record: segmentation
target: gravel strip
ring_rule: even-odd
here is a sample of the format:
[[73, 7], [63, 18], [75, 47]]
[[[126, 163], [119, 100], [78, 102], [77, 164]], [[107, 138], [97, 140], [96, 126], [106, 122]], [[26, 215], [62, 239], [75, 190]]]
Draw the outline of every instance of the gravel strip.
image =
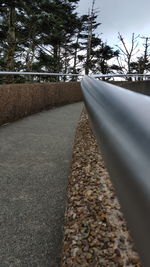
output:
[[133, 242], [130, 236], [117, 199], [115, 195], [114, 189], [110, 181], [109, 176], [103, 162], [102, 157], [98, 150], [95, 138], [89, 126], [87, 114], [84, 110], [81, 116], [78, 127], [75, 140], [73, 155], [71, 175], [69, 179], [68, 194], [68, 203], [65, 216], [66, 218], [62, 256], [62, 267], [66, 266], [71, 267], [81, 266], [100, 267], [106, 266], [109, 267], [134, 266], [139, 267], [141, 266], [139, 258], [133, 247]]

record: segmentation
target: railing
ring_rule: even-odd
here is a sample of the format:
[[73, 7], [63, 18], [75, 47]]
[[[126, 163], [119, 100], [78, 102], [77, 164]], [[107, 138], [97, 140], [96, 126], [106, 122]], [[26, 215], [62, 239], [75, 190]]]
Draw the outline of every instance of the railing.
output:
[[81, 77], [79, 76], [83, 77], [85, 75], [78, 74], [62, 73], [55, 73], [39, 72], [22, 72], [24, 71], [16, 72], [0, 71], [0, 75], [26, 75], [41, 76], [64, 76], [73, 77], [71, 76], [77, 77]]
[[142, 260], [143, 266], [148, 267], [150, 266], [150, 186], [150, 98], [141, 94], [136, 93], [105, 82], [99, 81], [87, 76], [85, 76], [81, 82], [85, 103], [96, 137], [104, 155], [104, 158], [117, 193], [122, 207], [133, 236], [136, 245]]
[[[81, 77], [81, 79], [84, 75], [85, 74], [68, 73], [58, 73], [40, 72], [27, 72], [21, 71], [17, 72], [13, 71], [14, 72], [4, 71], [0, 71], [0, 75], [22, 75], [39, 76], [45, 76], [66, 77]], [[145, 79], [150, 79], [150, 74], [121, 74], [115, 73], [117, 74], [94, 74], [88, 75], [91, 77], [100, 79], [107, 78], [111, 79], [112, 78], [134, 78], [136, 80], [140, 78]]]
[[138, 78], [146, 79], [150, 79], [150, 74], [138, 74], [134, 73], [136, 74], [95, 74], [91, 75], [91, 77], [96, 78], [101, 78], [99, 79], [104, 78], [135, 78], [136, 81]]

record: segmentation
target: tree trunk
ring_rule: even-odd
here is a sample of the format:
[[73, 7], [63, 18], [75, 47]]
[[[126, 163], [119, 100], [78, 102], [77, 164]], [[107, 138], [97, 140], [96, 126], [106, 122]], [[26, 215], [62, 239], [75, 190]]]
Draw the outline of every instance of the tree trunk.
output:
[[[7, 39], [8, 45], [7, 52], [5, 60], [6, 64], [6, 71], [14, 71], [14, 59], [16, 44], [16, 14], [15, 7], [9, 7], [8, 14], [8, 30]], [[9, 83], [13, 82], [13, 77], [12, 75], [8, 75], [7, 78], [7, 82]]]
[[[76, 45], [74, 55], [74, 60], [73, 69], [73, 73], [75, 73], [76, 75], [77, 71], [76, 72], [77, 64], [77, 55], [78, 51], [79, 37], [80, 31], [77, 36]], [[77, 76], [76, 76], [72, 78], [72, 81], [77, 81]]]
[[[27, 52], [26, 59], [26, 71], [28, 72], [32, 72], [33, 61], [34, 59], [35, 50], [35, 46], [34, 41], [31, 41]], [[29, 75], [28, 74], [28, 79], [26, 80], [30, 81], [28, 82], [33, 81], [33, 76]]]
[[88, 35], [87, 50], [86, 62], [85, 67], [85, 74], [87, 75], [89, 74], [90, 64], [91, 47], [92, 35], [92, 22], [90, 18], [89, 20], [88, 24], [89, 22], [88, 29]]
[[[54, 51], [53, 49], [54, 53], [54, 67], [53, 65], [54, 69], [54, 73], [58, 73], [59, 71], [59, 56], [58, 58], [59, 50], [59, 46], [57, 43], [54, 47]], [[59, 77], [57, 75], [55, 78], [55, 81], [59, 81]]]

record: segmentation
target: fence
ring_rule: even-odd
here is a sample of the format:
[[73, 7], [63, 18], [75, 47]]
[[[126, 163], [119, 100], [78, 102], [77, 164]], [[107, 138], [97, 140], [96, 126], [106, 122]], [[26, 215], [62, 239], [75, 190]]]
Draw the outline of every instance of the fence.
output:
[[85, 103], [90, 119], [91, 123], [99, 144], [100, 145], [109, 171], [119, 199], [128, 222], [143, 263], [143, 266], [148, 267], [150, 266], [150, 255], [149, 251], [150, 245], [150, 98], [141, 94], [136, 93], [105, 82], [99, 81], [85, 75], [81, 83]]

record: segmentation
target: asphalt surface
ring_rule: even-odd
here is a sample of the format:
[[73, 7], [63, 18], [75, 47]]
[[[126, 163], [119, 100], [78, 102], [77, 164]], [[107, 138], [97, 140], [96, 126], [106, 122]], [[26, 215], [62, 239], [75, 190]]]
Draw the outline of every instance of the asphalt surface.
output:
[[5, 126], [0, 126], [0, 267], [31, 267], [56, 267], [60, 266], [60, 256], [63, 233], [64, 214], [66, 199], [66, 192], [75, 130], [82, 108], [82, 103], [76, 103], [36, 114]]

